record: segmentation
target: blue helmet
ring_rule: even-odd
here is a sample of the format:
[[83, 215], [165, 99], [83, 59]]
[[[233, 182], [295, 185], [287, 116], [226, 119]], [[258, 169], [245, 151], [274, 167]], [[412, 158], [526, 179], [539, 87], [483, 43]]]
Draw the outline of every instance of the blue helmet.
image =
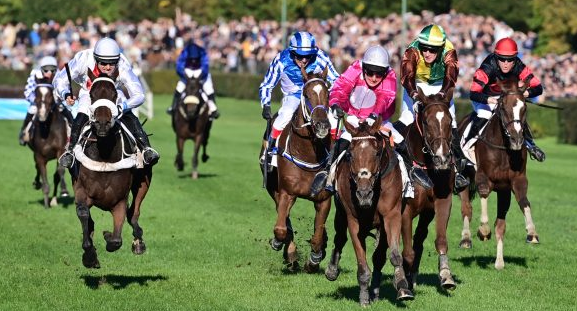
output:
[[290, 39], [289, 47], [290, 51], [299, 55], [309, 55], [316, 54], [318, 50], [316, 46], [316, 41], [314, 37], [311, 33], [307, 32], [296, 32]]

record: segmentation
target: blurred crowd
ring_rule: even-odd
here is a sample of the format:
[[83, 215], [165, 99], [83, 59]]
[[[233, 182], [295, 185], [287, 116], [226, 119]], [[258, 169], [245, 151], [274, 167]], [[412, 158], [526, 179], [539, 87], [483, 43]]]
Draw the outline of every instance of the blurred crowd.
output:
[[[30, 28], [22, 23], [11, 23], [0, 26], [0, 67], [15, 70], [28, 70], [41, 56], [56, 55], [62, 65], [73, 57], [77, 51], [90, 47], [103, 35], [115, 38], [135, 67], [144, 71], [174, 67], [175, 61], [186, 42], [193, 40], [208, 50], [212, 68], [227, 72], [245, 72], [264, 75], [270, 62], [283, 47], [283, 30], [279, 21], [258, 21], [249, 16], [233, 21], [220, 20], [211, 25], [201, 25], [188, 15], [177, 11], [174, 19], [162, 18], [155, 21], [145, 20], [138, 23], [118, 22], [108, 23], [97, 17], [90, 17], [86, 19], [69, 20], [62, 24], [53, 21], [34, 24]], [[328, 20], [300, 19], [285, 26], [287, 36], [296, 31], [306, 30], [314, 34], [319, 47], [329, 53], [336, 67], [341, 71], [354, 60], [360, 58], [369, 45], [382, 44], [392, 54], [392, 65], [398, 71], [403, 50], [418, 34], [423, 27], [431, 23], [442, 25], [449, 39], [455, 46], [458, 52], [460, 67], [456, 96], [467, 97], [474, 71], [493, 48], [494, 42], [503, 37], [510, 37], [517, 41], [522, 59], [542, 82], [545, 88], [543, 99], [558, 99], [577, 96], [577, 54], [536, 56], [532, 54], [538, 39], [537, 33], [524, 33], [515, 31], [503, 22], [490, 17], [461, 14], [453, 11], [447, 14], [435, 15], [431, 12], [424, 11], [420, 14], [410, 14], [406, 16], [407, 25], [405, 41], [403, 41], [401, 15], [393, 14], [379, 18], [364, 18], [349, 14], [338, 15]]]

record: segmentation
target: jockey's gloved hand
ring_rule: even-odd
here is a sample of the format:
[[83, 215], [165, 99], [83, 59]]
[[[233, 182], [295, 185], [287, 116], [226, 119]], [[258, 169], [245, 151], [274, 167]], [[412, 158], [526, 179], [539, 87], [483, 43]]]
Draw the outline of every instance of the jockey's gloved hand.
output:
[[263, 119], [267, 120], [267, 121], [272, 119], [272, 116], [271, 109], [270, 105], [263, 105], [262, 114]]
[[333, 104], [331, 107], [331, 112], [332, 110], [333, 115], [335, 115], [339, 118], [343, 118], [344, 116], [344, 112], [342, 108], [337, 104]]
[[372, 126], [377, 119], [378, 117], [379, 116], [374, 113], [372, 113], [367, 117], [366, 122], [370, 125], [368, 126]]
[[117, 106], [116, 104], [117, 110], [117, 118], [121, 116], [123, 114], [124, 108], [123, 110], [123, 106], [122, 104], [118, 104]]

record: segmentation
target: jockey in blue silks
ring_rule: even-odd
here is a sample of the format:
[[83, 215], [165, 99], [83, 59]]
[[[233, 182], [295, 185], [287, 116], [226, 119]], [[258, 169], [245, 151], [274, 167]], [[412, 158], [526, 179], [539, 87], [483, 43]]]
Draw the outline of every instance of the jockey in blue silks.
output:
[[[259, 94], [261, 99], [262, 113], [262, 117], [267, 120], [273, 119], [270, 106], [271, 102], [271, 92], [280, 80], [283, 97], [277, 117], [272, 125], [270, 136], [265, 144], [267, 144], [267, 150], [266, 155], [269, 155], [278, 138], [300, 104], [302, 89], [304, 84], [301, 67], [307, 72], [321, 73], [328, 66], [327, 80], [332, 85], [339, 75], [333, 65], [326, 53], [318, 48], [314, 37], [310, 32], [297, 32], [290, 38], [289, 47], [277, 54], [271, 63], [262, 83], [259, 88]], [[337, 122], [335, 117], [332, 116], [332, 112], [329, 111], [331, 126], [331, 134], [335, 136]], [[271, 159], [263, 159], [268, 161]]]
[[204, 48], [191, 41], [189, 44], [184, 47], [176, 62], [176, 71], [180, 79], [176, 86], [173, 101], [171, 107], [168, 108], [167, 113], [171, 114], [179, 100], [182, 98], [186, 85], [187, 80], [191, 78], [200, 78], [202, 86], [202, 90], [209, 100], [207, 102], [209, 110], [210, 120], [217, 119], [220, 115], [215, 102], [215, 93], [211, 76], [209, 69], [209, 57]]

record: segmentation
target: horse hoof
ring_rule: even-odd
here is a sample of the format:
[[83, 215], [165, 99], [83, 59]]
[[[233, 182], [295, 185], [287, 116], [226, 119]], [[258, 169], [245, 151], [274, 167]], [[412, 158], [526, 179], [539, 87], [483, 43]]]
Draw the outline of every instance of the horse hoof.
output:
[[103, 234], [104, 238], [106, 242], [106, 250], [109, 252], [113, 252], [119, 249], [122, 245], [122, 240], [120, 239], [113, 239], [113, 237], [112, 233], [108, 231], [104, 231]]
[[397, 295], [397, 300], [400, 301], [414, 300], [414, 294], [408, 289], [402, 288], [398, 290]]
[[526, 243], [533, 244], [540, 244], [538, 235], [527, 235], [526, 239]]
[[478, 230], [477, 235], [480, 241], [484, 241], [482, 242], [489, 241], [491, 238], [491, 232], [487, 233], [489, 234], [482, 233], [480, 230], [479, 232]]
[[58, 205], [57, 198], [55, 197], [53, 197], [50, 202], [49, 207], [54, 207]]
[[309, 274], [317, 273], [319, 270], [319, 264], [316, 264], [308, 260], [305, 265], [303, 270]]
[[293, 262], [289, 262], [286, 264], [286, 268], [289, 272], [293, 272], [292, 273], [300, 271], [300, 266], [298, 262], [299, 261], [291, 261]]
[[471, 249], [472, 247], [472, 241], [468, 238], [461, 240], [459, 244], [459, 248], [466, 249]]
[[193, 172], [191, 177], [193, 177], [191, 178], [195, 180], [198, 179], [198, 172], [194, 171], [196, 172]]
[[276, 251], [280, 251], [282, 249], [283, 245], [283, 243], [277, 240], [275, 239], [277, 238], [274, 238], [269, 241], [269, 242], [272, 249]]
[[35, 190], [38, 190], [42, 188], [42, 183], [37, 181], [34, 181], [33, 184], [32, 184]]
[[497, 260], [495, 263], [495, 269], [498, 270], [503, 270], [505, 265], [504, 262], [504, 261]]
[[210, 157], [208, 155], [204, 155], [204, 153], [201, 158], [201, 159], [203, 163], [207, 162]]
[[336, 281], [340, 273], [340, 271], [337, 265], [333, 265], [329, 264], [325, 270], [325, 274], [326, 278], [330, 281]]
[[99, 269], [100, 267], [95, 248], [84, 252], [82, 257], [82, 261], [83, 265], [87, 268], [92, 268]]
[[441, 279], [441, 284], [442, 288], [448, 291], [453, 291], [456, 287], [455, 280], [454, 282], [453, 278], [444, 278], [446, 279]]
[[132, 243], [132, 252], [136, 255], [141, 255], [146, 251], [146, 247], [144, 241], [142, 240], [135, 239]]

